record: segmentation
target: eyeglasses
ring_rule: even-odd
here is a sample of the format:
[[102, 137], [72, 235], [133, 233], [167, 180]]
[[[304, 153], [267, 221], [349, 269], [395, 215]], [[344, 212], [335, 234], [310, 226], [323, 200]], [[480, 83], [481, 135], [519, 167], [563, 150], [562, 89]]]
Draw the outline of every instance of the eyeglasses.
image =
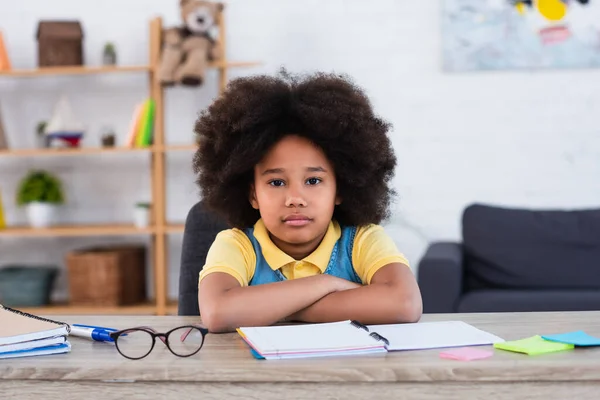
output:
[[126, 329], [110, 333], [110, 337], [114, 340], [117, 349], [121, 355], [129, 359], [138, 360], [143, 358], [150, 354], [154, 347], [157, 337], [161, 340], [174, 355], [181, 357], [188, 357], [194, 355], [202, 348], [205, 336], [208, 334], [208, 329], [195, 325], [187, 325], [175, 328], [165, 333], [160, 333], [152, 328], [143, 326]]

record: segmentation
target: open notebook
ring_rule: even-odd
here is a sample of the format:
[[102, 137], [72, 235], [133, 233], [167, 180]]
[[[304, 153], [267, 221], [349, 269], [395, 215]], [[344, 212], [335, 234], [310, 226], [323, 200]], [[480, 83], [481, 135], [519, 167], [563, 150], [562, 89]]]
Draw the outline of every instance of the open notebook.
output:
[[253, 350], [253, 354], [258, 358], [277, 359], [380, 353], [391, 351], [454, 347], [480, 345], [488, 345], [505, 341], [501, 338], [460, 321], [425, 322], [407, 324], [375, 325], [365, 326], [356, 321], [347, 321], [317, 324], [259, 327], [241, 327], [237, 331]]

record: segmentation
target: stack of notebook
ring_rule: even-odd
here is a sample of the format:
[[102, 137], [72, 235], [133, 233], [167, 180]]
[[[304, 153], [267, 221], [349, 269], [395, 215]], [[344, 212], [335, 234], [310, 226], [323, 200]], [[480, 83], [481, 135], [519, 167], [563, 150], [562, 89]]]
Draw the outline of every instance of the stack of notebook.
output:
[[68, 324], [47, 319], [0, 305], [0, 359], [64, 353], [70, 352], [71, 346], [67, 339], [70, 329]]

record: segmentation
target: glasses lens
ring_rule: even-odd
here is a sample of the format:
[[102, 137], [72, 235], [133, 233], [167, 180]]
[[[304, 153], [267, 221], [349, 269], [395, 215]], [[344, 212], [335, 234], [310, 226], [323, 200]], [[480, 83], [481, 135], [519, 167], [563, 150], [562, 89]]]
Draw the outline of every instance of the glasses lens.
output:
[[178, 356], [189, 356], [196, 353], [202, 346], [204, 338], [201, 331], [194, 327], [189, 326], [179, 328], [171, 332], [168, 339], [170, 349]]
[[124, 332], [127, 335], [120, 335], [116, 343], [119, 351], [126, 357], [136, 359], [144, 357], [151, 351], [153, 343], [153, 338], [151, 334], [143, 330], [132, 329]]

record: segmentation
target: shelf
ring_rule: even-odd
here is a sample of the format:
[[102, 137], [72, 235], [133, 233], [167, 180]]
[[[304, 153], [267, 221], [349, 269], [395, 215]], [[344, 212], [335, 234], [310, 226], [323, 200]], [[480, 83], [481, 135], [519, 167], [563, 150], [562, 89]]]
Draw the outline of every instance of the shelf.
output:
[[[14, 307], [18, 310], [41, 316], [48, 315], [156, 315], [156, 308], [155, 304], [149, 302], [144, 304], [121, 306], [90, 306], [80, 305], [58, 304], [54, 304], [46, 306], [36, 307]], [[170, 300], [167, 306], [167, 315], [177, 315], [178, 311], [178, 304], [177, 300]]]
[[189, 144], [185, 145], [169, 145], [156, 150], [161, 150], [166, 152], [173, 151], [194, 151], [198, 149], [197, 145], [193, 144]]
[[32, 228], [27, 226], [19, 227], [12, 227], [10, 226], [0, 230], [0, 236], [13, 236], [36, 237], [59, 237], [82, 236], [99, 236], [122, 235], [137, 235], [154, 233], [155, 229], [153, 227], [143, 228], [138, 228], [132, 225], [122, 225], [113, 224], [109, 225], [84, 225], [62, 226], [57, 226], [46, 228]]
[[218, 62], [213, 62], [209, 63], [209, 68], [227, 68], [246, 67], [250, 67], [257, 66], [261, 64], [260, 62], [245, 62], [217, 61]]
[[166, 226], [164, 230], [167, 233], [182, 233], [184, 230], [184, 224], [171, 224], [167, 226]]
[[30, 77], [45, 76], [68, 75], [84, 75], [101, 74], [114, 73], [137, 72], [149, 72], [152, 68], [149, 66], [66, 66], [64, 67], [44, 67], [33, 69], [14, 70], [0, 71], [0, 76], [17, 77]]
[[[30, 77], [70, 75], [83, 75], [104, 74], [117, 73], [140, 72], [149, 72], [153, 69], [149, 66], [145, 65], [135, 66], [71, 66], [43, 67], [31, 69], [24, 69], [6, 70], [0, 71], [0, 77], [4, 76], [9, 77]], [[258, 62], [238, 62], [216, 61], [208, 64], [209, 68], [225, 68], [250, 67], [260, 65]]]
[[61, 304], [51, 305], [39, 307], [14, 307], [18, 310], [41, 316], [50, 315], [151, 315], [156, 314], [156, 306], [151, 303], [143, 303], [143, 304], [123, 306], [92, 306]]
[[80, 148], [51, 148], [15, 149], [8, 149], [0, 150], [0, 157], [7, 156], [63, 156], [71, 156], [97, 154], [122, 153], [133, 153], [148, 152], [152, 150], [152, 147], [137, 148], [123, 147], [82, 147]]

